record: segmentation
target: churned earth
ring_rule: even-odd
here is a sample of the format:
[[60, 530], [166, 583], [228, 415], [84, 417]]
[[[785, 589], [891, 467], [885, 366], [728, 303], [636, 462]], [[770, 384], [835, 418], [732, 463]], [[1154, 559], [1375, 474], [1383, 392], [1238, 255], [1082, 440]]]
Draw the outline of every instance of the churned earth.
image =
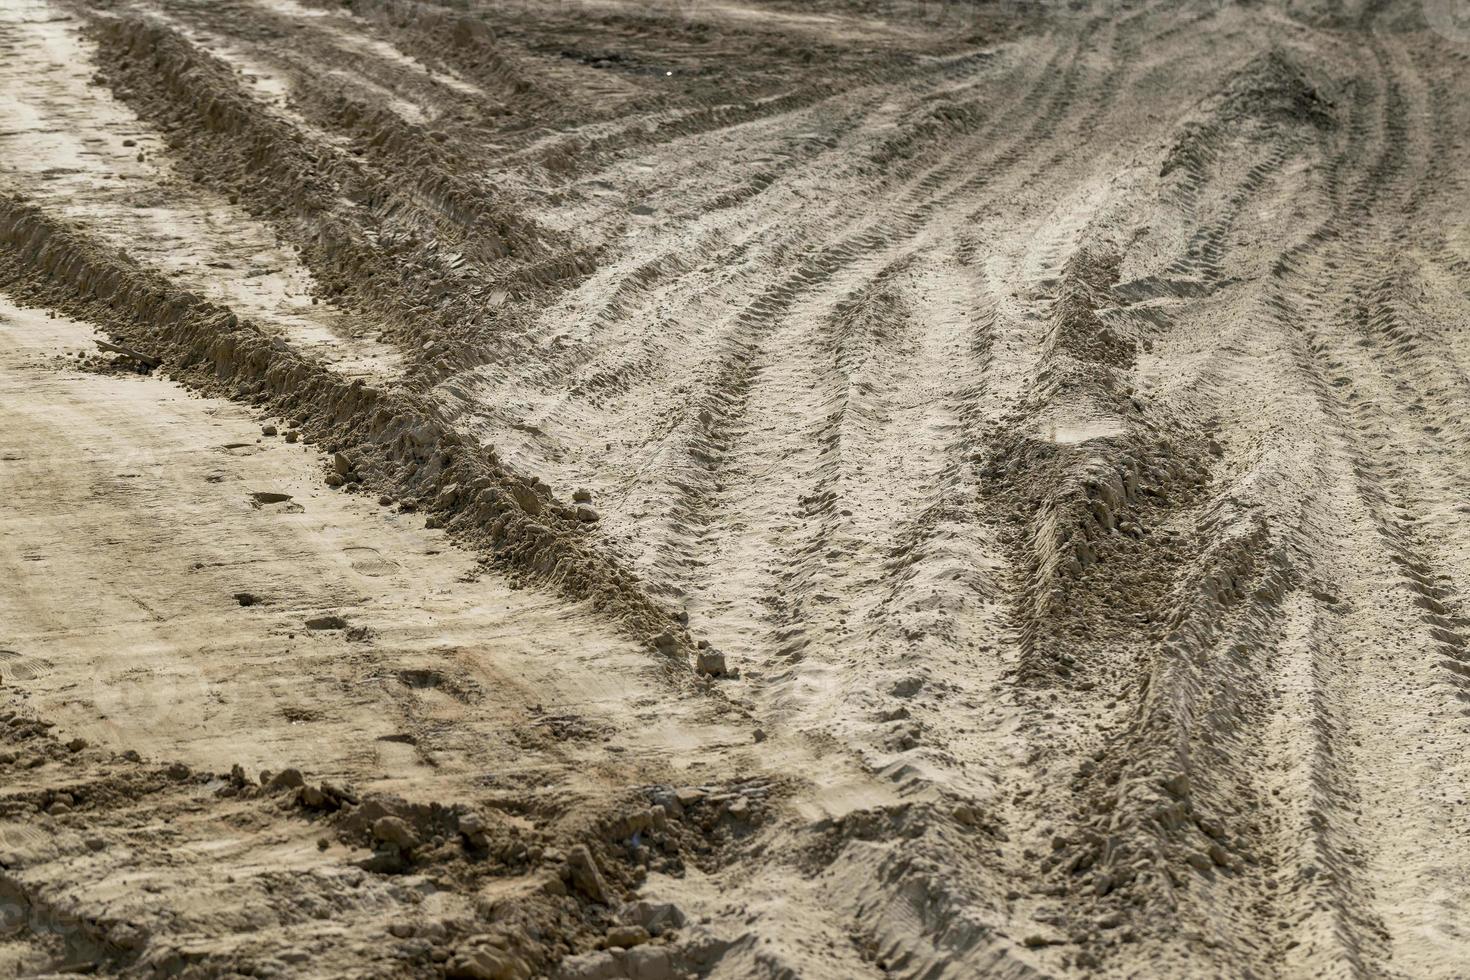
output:
[[0, 15], [0, 972], [33, 975], [553, 978], [1466, 977], [1470, 972], [1470, 648], [1470, 14], [1453, 0], [1106, 0], [1072, 4], [849, 0], [3, 0]]

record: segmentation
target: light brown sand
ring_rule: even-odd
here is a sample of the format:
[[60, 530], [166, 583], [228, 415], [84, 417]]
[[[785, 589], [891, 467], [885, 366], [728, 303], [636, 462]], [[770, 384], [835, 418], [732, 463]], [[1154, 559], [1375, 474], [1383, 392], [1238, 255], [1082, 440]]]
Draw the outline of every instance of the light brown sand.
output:
[[1071, 5], [431, 2], [412, 0], [15, 0], [0, 5], [0, 724], [0, 972], [194, 976], [717, 977], [1464, 977], [1470, 959], [1470, 666], [1461, 588], [1470, 571], [1470, 210], [1470, 32], [1445, 2]]

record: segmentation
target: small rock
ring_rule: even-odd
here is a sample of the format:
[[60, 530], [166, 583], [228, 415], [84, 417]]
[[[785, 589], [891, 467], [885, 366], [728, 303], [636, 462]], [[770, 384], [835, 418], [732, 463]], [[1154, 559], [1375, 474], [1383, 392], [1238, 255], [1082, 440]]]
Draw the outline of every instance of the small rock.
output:
[[277, 436], [278, 430], [276, 426], [272, 424], [267, 424], [262, 426], [262, 435], [269, 437]]
[[293, 429], [287, 431], [284, 437], [286, 442], [292, 444], [297, 443], [300, 437], [299, 431]]
[[607, 946], [625, 949], [640, 945], [649, 941], [650, 935], [648, 931], [639, 925], [621, 925], [615, 926], [608, 930], [605, 940]]
[[656, 936], [668, 931], [681, 928], [686, 924], [686, 917], [678, 907], [670, 903], [657, 903], [644, 900], [624, 904], [620, 912], [620, 917], [625, 923], [642, 927], [650, 934]]
[[681, 970], [675, 970], [672, 959], [666, 946], [639, 946], [624, 953], [622, 965], [628, 977], [638, 977], [638, 980], [674, 980], [690, 975]]
[[765, 741], [767, 737], [766, 733], [762, 729], [756, 728], [753, 733], [753, 739], [755, 743], [761, 743]]
[[287, 788], [299, 788], [304, 786], [304, 780], [300, 771], [294, 768], [288, 768], [276, 774], [269, 781], [268, 785], [270, 789]]
[[333, 455], [333, 467], [337, 475], [345, 478], [352, 472], [353, 468], [351, 461], [345, 454], [338, 452]]
[[527, 975], [527, 969], [522, 961], [508, 952], [486, 947], [458, 952], [446, 966], [446, 976], [453, 978], [464, 978], [468, 980], [520, 980]]
[[394, 844], [404, 850], [410, 850], [419, 845], [419, 840], [407, 823], [400, 818], [392, 816], [380, 817], [373, 825], [372, 831], [375, 838], [381, 842]]
[[1215, 866], [1209, 855], [1196, 851], [1192, 851], [1186, 856], [1186, 860], [1192, 868], [1201, 873], [1209, 872]]
[[540, 515], [544, 509], [544, 504], [533, 490], [521, 484], [513, 484], [510, 488], [510, 494], [522, 511], [530, 515], [535, 516]]
[[573, 498], [574, 502], [579, 503], [589, 503], [593, 500], [591, 491], [585, 488], [579, 488], [574, 491]]
[[610, 904], [611, 893], [587, 845], [578, 844], [569, 851], [567, 862], [570, 872], [572, 886], [590, 900], [605, 905]]
[[725, 654], [713, 648], [696, 651], [696, 669], [698, 673], [711, 676], [723, 676], [726, 672]]
[[88, 744], [86, 740], [82, 738], [74, 738], [66, 743], [66, 747], [70, 752], [75, 753], [79, 752], [85, 749]]
[[576, 516], [579, 521], [583, 523], [595, 523], [599, 521], [600, 517], [597, 511], [589, 505], [583, 504], [579, 504], [576, 509]]

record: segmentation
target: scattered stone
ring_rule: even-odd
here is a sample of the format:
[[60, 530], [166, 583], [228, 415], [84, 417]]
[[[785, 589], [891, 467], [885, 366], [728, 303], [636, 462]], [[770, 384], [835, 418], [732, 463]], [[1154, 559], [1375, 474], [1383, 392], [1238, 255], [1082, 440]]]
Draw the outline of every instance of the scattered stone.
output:
[[66, 747], [70, 752], [75, 753], [79, 752], [85, 749], [89, 745], [85, 739], [79, 737], [72, 739], [66, 743]]
[[573, 501], [576, 503], [590, 503], [593, 499], [591, 491], [585, 488], [577, 488], [573, 494]]
[[278, 430], [276, 426], [272, 424], [267, 424], [262, 426], [262, 436], [272, 437], [278, 435]]
[[299, 431], [293, 429], [287, 431], [284, 437], [286, 442], [292, 444], [297, 443], [300, 437]]
[[344, 453], [338, 452], [333, 455], [333, 467], [337, 475], [344, 478], [348, 476], [353, 470], [353, 466], [350, 459]]
[[600, 517], [597, 511], [589, 505], [582, 504], [577, 506], [575, 514], [578, 520], [583, 523], [595, 523], [599, 521]]
[[341, 630], [347, 628], [347, 621], [340, 616], [331, 614], [311, 618], [304, 622], [307, 629], [315, 631]]
[[766, 740], [767, 736], [763, 729], [756, 728], [753, 733], [753, 739], [755, 743], [762, 743]]

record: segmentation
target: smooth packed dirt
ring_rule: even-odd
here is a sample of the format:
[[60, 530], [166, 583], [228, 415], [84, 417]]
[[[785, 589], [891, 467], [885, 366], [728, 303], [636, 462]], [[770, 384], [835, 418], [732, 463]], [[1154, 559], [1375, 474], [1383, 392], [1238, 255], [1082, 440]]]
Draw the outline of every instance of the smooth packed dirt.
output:
[[1153, 0], [1016, 4], [835, 0], [0, 0], [0, 973], [150, 976], [566, 978], [1466, 977], [1470, 971], [1470, 211], [1470, 12], [1460, 0]]

